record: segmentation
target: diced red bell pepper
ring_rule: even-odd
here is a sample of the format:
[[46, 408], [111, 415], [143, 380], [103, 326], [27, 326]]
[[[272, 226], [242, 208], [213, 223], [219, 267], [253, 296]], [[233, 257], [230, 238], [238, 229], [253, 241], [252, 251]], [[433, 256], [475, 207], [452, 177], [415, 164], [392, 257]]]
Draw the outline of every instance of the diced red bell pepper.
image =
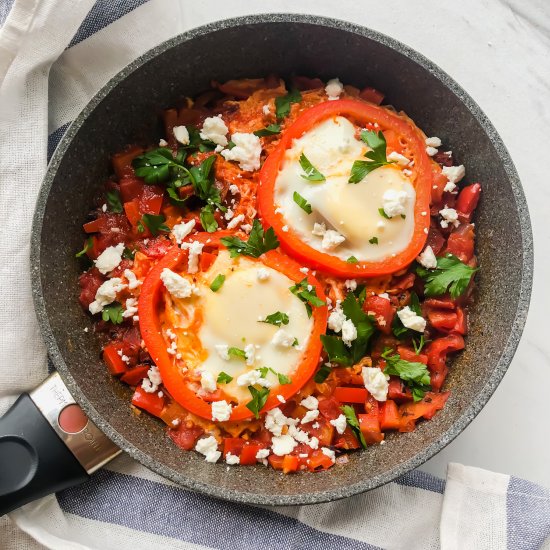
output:
[[132, 201], [140, 198], [144, 189], [145, 185], [142, 179], [138, 178], [134, 176], [126, 176], [121, 179], [119, 188], [121, 197], [123, 203]]
[[399, 432], [409, 432], [415, 430], [416, 420], [422, 417], [426, 419], [431, 419], [437, 411], [443, 408], [450, 394], [449, 392], [437, 393], [428, 392], [421, 401], [415, 403], [411, 402], [404, 404], [399, 407], [399, 413], [401, 417], [401, 424], [399, 428]]
[[453, 327], [453, 331], [459, 333], [457, 334], [466, 335], [468, 331], [467, 314], [465, 310], [462, 307], [458, 306], [456, 311], [457, 315], [457, 324]]
[[104, 278], [97, 268], [94, 267], [81, 274], [79, 278], [79, 286], [82, 288], [79, 296], [79, 300], [82, 306], [87, 310], [89, 306], [94, 300], [98, 289], [104, 281]]
[[433, 183], [431, 195], [431, 204], [435, 205], [439, 208], [443, 197], [444, 189], [448, 181], [447, 177], [442, 173], [439, 167], [434, 167], [433, 172]]
[[143, 148], [136, 146], [131, 146], [124, 151], [114, 154], [112, 158], [113, 169], [118, 178], [120, 179], [128, 175], [133, 175], [132, 160], [137, 156], [144, 152]]
[[[334, 426], [331, 425], [328, 420], [321, 416], [319, 416], [315, 422], [306, 424], [302, 426], [302, 429], [307, 432], [310, 436], [318, 438], [320, 446], [327, 446], [331, 445], [333, 437], [335, 430]], [[314, 425], [319, 426], [317, 427], [313, 427]]]
[[283, 457], [282, 469], [284, 474], [295, 472], [298, 470], [299, 462], [299, 458], [294, 455], [287, 455]]
[[168, 434], [169, 436], [177, 446], [184, 450], [193, 450], [199, 438], [204, 434], [204, 430], [199, 426], [193, 425], [189, 428], [183, 421], [177, 428], [168, 430]]
[[395, 400], [399, 402], [411, 400], [412, 398], [412, 393], [409, 387], [405, 386], [400, 378], [395, 376], [391, 376], [388, 387], [388, 399]]
[[380, 427], [382, 431], [391, 430], [396, 430], [400, 428], [401, 422], [401, 417], [397, 406], [394, 400], [389, 399], [380, 404], [379, 411], [379, 415]]
[[139, 206], [139, 199], [135, 199], [124, 203], [124, 210], [127, 217], [133, 227], [137, 229], [138, 223], [142, 217], [140, 213]]
[[309, 471], [317, 471], [329, 469], [334, 464], [331, 458], [326, 455], [319, 449], [313, 451], [309, 459], [309, 463], [307, 464]]
[[438, 330], [446, 332], [454, 328], [458, 321], [458, 317], [456, 313], [451, 311], [445, 310], [436, 310], [429, 308], [427, 315], [432, 327]]
[[320, 414], [324, 416], [328, 421], [333, 420], [339, 417], [342, 413], [341, 408], [341, 404], [335, 398], [331, 397], [326, 399], [320, 399], [318, 407]]
[[248, 442], [242, 449], [240, 456], [240, 465], [255, 465], [258, 461], [256, 458], [257, 452], [266, 447], [258, 443], [254, 443]]
[[278, 470], [282, 470], [283, 468], [283, 462], [284, 458], [285, 457], [272, 454], [268, 457], [268, 459], [269, 463], [273, 469]]
[[372, 87], [365, 87], [359, 92], [359, 97], [374, 104], [379, 105], [381, 104], [384, 98], [384, 94], [376, 89]]
[[470, 221], [472, 214], [477, 206], [480, 197], [481, 189], [481, 185], [477, 182], [462, 189], [458, 196], [455, 208], [459, 216], [463, 218], [466, 221]]
[[83, 228], [84, 232], [88, 234], [93, 233], [99, 232], [104, 226], [105, 224], [104, 218], [100, 217], [84, 224], [83, 223]]
[[333, 398], [342, 403], [364, 403], [368, 396], [368, 391], [364, 388], [360, 388], [336, 387], [334, 391]]
[[422, 363], [427, 364], [428, 359], [426, 355], [422, 353], [418, 354], [413, 350], [405, 346], [399, 345], [397, 349], [397, 353], [399, 354], [400, 358], [406, 361], [413, 362], [418, 362]]
[[381, 430], [380, 423], [377, 415], [371, 414], [359, 414], [358, 417], [360, 429], [363, 435], [365, 440], [368, 445], [380, 443], [384, 439], [384, 435]]
[[446, 364], [446, 360], [448, 353], [460, 350], [464, 348], [464, 341], [463, 336], [453, 333], [445, 337], [437, 339], [430, 343], [426, 351], [428, 358], [428, 369], [430, 370], [431, 386], [434, 391], [440, 391], [448, 371]]
[[200, 271], [207, 271], [211, 266], [213, 264], [217, 257], [217, 255], [207, 252], [203, 252], [200, 257]]
[[140, 365], [126, 371], [121, 377], [121, 381], [131, 386], [136, 386], [140, 383], [143, 378], [145, 378], [150, 367], [147, 365]]
[[103, 350], [103, 359], [106, 364], [109, 371], [113, 376], [118, 376], [124, 373], [128, 370], [128, 366], [126, 362], [122, 360], [121, 354], [120, 356], [118, 351], [122, 352], [120, 345], [114, 343], [106, 346]]
[[339, 449], [346, 450], [352, 450], [360, 448], [361, 446], [359, 441], [349, 426], [348, 426], [344, 432], [344, 433], [335, 437], [334, 447]]
[[234, 438], [226, 437], [223, 441], [223, 453], [224, 459], [229, 453], [235, 456], [240, 456], [242, 450], [246, 442], [243, 438]]
[[158, 392], [150, 393], [145, 392], [141, 386], [137, 386], [132, 399], [132, 404], [137, 407], [146, 411], [155, 416], [160, 417], [165, 405], [165, 397], [159, 397]]
[[467, 263], [474, 257], [475, 234], [474, 227], [472, 224], [461, 225], [450, 234], [447, 241], [446, 253], [450, 253], [458, 257], [462, 262]]
[[456, 306], [455, 301], [449, 297], [445, 298], [429, 298], [424, 301], [423, 306], [437, 309], [454, 310]]
[[438, 228], [431, 226], [429, 230], [428, 237], [426, 242], [426, 246], [430, 246], [436, 256], [442, 249], [445, 243], [445, 239]]
[[363, 305], [363, 310], [368, 313], [369, 311], [373, 313], [380, 331], [385, 334], [390, 334], [392, 322], [395, 314], [395, 310], [388, 299], [375, 295], [367, 297]]
[[162, 207], [164, 194], [164, 190], [162, 187], [150, 185], [145, 185], [139, 197], [140, 214], [149, 214], [158, 215], [160, 212]]

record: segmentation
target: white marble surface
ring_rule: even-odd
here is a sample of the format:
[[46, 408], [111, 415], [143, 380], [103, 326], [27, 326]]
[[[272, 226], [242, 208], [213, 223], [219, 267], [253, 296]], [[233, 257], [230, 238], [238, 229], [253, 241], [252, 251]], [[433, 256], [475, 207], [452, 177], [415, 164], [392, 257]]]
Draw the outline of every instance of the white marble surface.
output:
[[535, 244], [535, 278], [530, 311], [524, 334], [515, 357], [503, 381], [483, 411], [457, 439], [421, 468], [444, 478], [447, 463], [455, 461], [523, 477], [550, 487], [550, 430], [548, 426], [548, 397], [550, 390], [550, 294], [543, 285], [550, 280], [550, 179], [545, 163], [549, 156], [550, 100], [550, 0], [447, 0], [436, 2], [424, 0], [409, 1], [387, 0], [383, 2], [347, 0], [262, 1], [252, 8], [250, 2], [240, 1], [187, 3], [181, 10], [186, 26], [193, 26], [217, 19], [250, 13], [269, 12], [313, 13], [347, 20], [373, 28], [406, 43], [439, 65], [470, 93], [493, 122], [511, 153], [523, 183], [532, 219]]

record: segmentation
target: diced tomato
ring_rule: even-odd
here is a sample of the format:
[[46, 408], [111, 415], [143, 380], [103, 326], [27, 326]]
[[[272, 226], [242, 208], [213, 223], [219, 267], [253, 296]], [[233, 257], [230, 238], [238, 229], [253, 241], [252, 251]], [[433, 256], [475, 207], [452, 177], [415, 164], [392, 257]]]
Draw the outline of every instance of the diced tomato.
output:
[[430, 246], [432, 249], [435, 255], [439, 254], [443, 247], [445, 243], [445, 239], [438, 228], [431, 226], [429, 230], [426, 246]]
[[367, 399], [368, 393], [365, 388], [360, 388], [336, 387], [333, 396], [336, 400], [342, 403], [363, 403]]
[[367, 297], [363, 305], [364, 312], [373, 312], [376, 320], [379, 330], [385, 334], [390, 334], [392, 322], [395, 314], [395, 310], [388, 299], [375, 295]]
[[125, 176], [120, 181], [120, 192], [121, 198], [123, 203], [132, 201], [136, 199], [140, 199], [144, 189], [145, 185], [142, 179], [132, 176]]
[[235, 456], [240, 456], [242, 450], [246, 442], [243, 438], [234, 438], [226, 437], [223, 441], [223, 453], [224, 459], [228, 453]]
[[[331, 445], [335, 429], [329, 422], [328, 420], [321, 416], [319, 416], [315, 422], [306, 424], [300, 427], [305, 431], [308, 432], [310, 436], [318, 437], [320, 446], [327, 446]], [[313, 427], [314, 425], [319, 426], [317, 427]]]
[[328, 398], [326, 399], [320, 399], [318, 407], [320, 414], [324, 416], [328, 421], [333, 420], [339, 417], [342, 413], [341, 409], [341, 405], [336, 399], [332, 398]]
[[388, 389], [388, 399], [395, 400], [400, 402], [412, 399], [412, 393], [410, 388], [406, 387], [403, 382], [400, 378], [395, 376], [391, 376], [390, 379]]
[[399, 413], [401, 417], [401, 424], [399, 428], [399, 432], [409, 432], [415, 429], [416, 420], [422, 417], [426, 419], [431, 419], [437, 411], [443, 408], [450, 394], [449, 392], [437, 393], [428, 392], [420, 402], [412, 402], [404, 404], [399, 407]]
[[181, 422], [177, 428], [168, 430], [168, 434], [175, 444], [182, 449], [188, 451], [194, 449], [196, 443], [200, 437], [204, 434], [204, 430], [200, 426], [192, 425], [189, 428], [185, 423]]
[[87, 310], [89, 306], [94, 300], [98, 289], [105, 280], [97, 268], [93, 267], [79, 276], [79, 286], [82, 288], [79, 296], [79, 300], [82, 306]]
[[454, 328], [458, 321], [458, 317], [456, 313], [451, 311], [445, 310], [440, 310], [428, 309], [428, 318], [432, 326], [436, 329], [442, 331], [448, 331]]
[[334, 447], [339, 449], [346, 450], [353, 450], [362, 447], [358, 439], [354, 434], [349, 425], [344, 432], [344, 433], [335, 437]]
[[137, 156], [144, 152], [143, 148], [136, 146], [130, 146], [124, 151], [114, 154], [112, 158], [112, 162], [115, 173], [119, 179], [127, 175], [133, 175], [132, 160]]
[[164, 194], [164, 189], [158, 186], [149, 185], [145, 185], [139, 198], [140, 214], [151, 214], [158, 215], [160, 212], [162, 207]]
[[446, 253], [450, 253], [458, 257], [462, 262], [467, 263], [473, 258], [474, 253], [475, 235], [474, 226], [471, 224], [461, 225], [450, 234], [447, 241]]
[[391, 430], [396, 430], [400, 428], [401, 422], [401, 417], [397, 406], [394, 400], [389, 399], [380, 404], [379, 411], [379, 415], [380, 427], [382, 431]]
[[155, 259], [159, 259], [165, 256], [169, 249], [173, 248], [172, 242], [167, 238], [163, 236], [159, 236], [154, 238], [149, 238], [149, 239], [146, 245], [142, 240], [138, 244], [139, 249], [150, 258]]
[[155, 416], [160, 417], [160, 416], [165, 405], [165, 397], [159, 397], [158, 392], [148, 393], [139, 386], [135, 390], [132, 400], [132, 404], [137, 407], [146, 411]]
[[384, 94], [372, 87], [365, 87], [360, 91], [359, 96], [360, 98], [380, 106], [384, 98]]
[[287, 455], [283, 457], [282, 469], [284, 474], [295, 472], [298, 470], [299, 460], [297, 456], [293, 455]]
[[384, 439], [384, 435], [381, 431], [380, 427], [380, 423], [377, 415], [371, 414], [358, 414], [358, 418], [361, 431], [367, 444], [375, 444], [379, 443]]
[[283, 463], [284, 457], [271, 454], [268, 458], [269, 463], [273, 469], [278, 470], [282, 470], [283, 468]]
[[100, 230], [104, 225], [104, 218], [100, 217], [90, 222], [83, 224], [83, 228], [86, 234], [87, 233], [92, 233], [99, 232]]
[[446, 364], [447, 353], [460, 350], [464, 348], [464, 340], [462, 336], [458, 334], [453, 333], [445, 337], [437, 339], [430, 343], [426, 351], [428, 358], [428, 369], [430, 370], [431, 386], [434, 391], [440, 391], [448, 371]]
[[308, 468], [311, 471], [317, 471], [329, 469], [334, 464], [331, 458], [326, 455], [319, 449], [313, 451], [309, 459]]
[[203, 252], [200, 257], [200, 271], [207, 271], [211, 266], [213, 264], [217, 257], [217, 255], [211, 253], [205, 252]]
[[119, 351], [121, 350], [120, 346], [116, 344], [108, 344], [103, 350], [103, 360], [106, 364], [109, 371], [112, 375], [116, 376], [120, 375], [128, 370], [128, 366], [126, 362], [123, 361], [121, 355], [119, 355]]
[[466, 335], [468, 331], [467, 314], [465, 310], [462, 307], [458, 306], [456, 311], [457, 315], [457, 322], [455, 326], [454, 326], [452, 330], [457, 333], [462, 335]]
[[481, 190], [481, 186], [478, 182], [463, 188], [459, 194], [455, 207], [460, 218], [462, 218], [466, 221], [470, 221], [472, 215], [479, 201]]
[[240, 456], [240, 465], [253, 465], [257, 463], [256, 455], [260, 450], [265, 448], [265, 446], [261, 444], [248, 442], [242, 449]]
[[149, 369], [149, 365], [140, 365], [136, 367], [126, 371], [122, 376], [121, 381], [131, 386], [136, 386], [140, 383], [142, 379], [146, 377]]
[[413, 362], [418, 362], [426, 364], [428, 360], [427, 355], [421, 353], [416, 355], [416, 352], [408, 347], [400, 345], [397, 349], [397, 352], [401, 358], [406, 361]]
[[432, 308], [450, 310], [454, 310], [456, 306], [455, 301], [449, 297], [444, 298], [429, 298], [424, 301], [423, 306]]

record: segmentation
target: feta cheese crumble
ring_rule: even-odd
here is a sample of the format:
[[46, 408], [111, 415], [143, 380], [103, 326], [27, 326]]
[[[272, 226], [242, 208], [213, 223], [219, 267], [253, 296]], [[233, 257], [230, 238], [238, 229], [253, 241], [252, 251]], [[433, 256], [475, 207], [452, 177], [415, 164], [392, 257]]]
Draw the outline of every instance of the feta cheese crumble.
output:
[[335, 100], [339, 98], [345, 88], [338, 78], [334, 78], [329, 80], [325, 88], [325, 91], [330, 101], [331, 100]]
[[200, 139], [209, 140], [216, 144], [223, 147], [227, 146], [228, 142], [227, 138], [228, 128], [220, 115], [213, 117], [209, 117], [205, 119], [202, 129], [200, 133]]
[[228, 421], [230, 418], [232, 410], [232, 406], [224, 400], [219, 401], [212, 402], [212, 421]]
[[447, 192], [452, 192], [457, 188], [456, 184], [450, 181], [449, 181], [445, 184], [444, 189], [444, 191]]
[[448, 181], [457, 184], [465, 175], [465, 168], [462, 164], [458, 166], [444, 167], [442, 169], [442, 173], [447, 177]]
[[393, 189], [389, 189], [384, 192], [382, 199], [382, 207], [387, 216], [391, 218], [395, 216], [406, 214], [406, 205], [408, 198], [406, 191], [398, 191]]
[[199, 258], [202, 252], [204, 244], [197, 241], [193, 241], [189, 243], [182, 243], [181, 248], [188, 250], [188, 273], [192, 274], [198, 272]]
[[217, 386], [216, 380], [213, 374], [209, 371], [201, 371], [201, 377], [200, 381], [202, 390], [205, 392], [210, 393], [216, 391]]
[[239, 225], [244, 219], [245, 218], [244, 214], [240, 214], [236, 216], [227, 224], [227, 229], [233, 229]]
[[207, 462], [214, 463], [219, 459], [222, 453], [217, 450], [218, 446], [217, 439], [213, 436], [208, 436], [210, 437], [200, 439], [196, 442], [195, 451], [205, 456], [205, 459]]
[[294, 342], [295, 338], [291, 335], [284, 329], [279, 329], [274, 335], [271, 341], [272, 344], [279, 347], [288, 348], [292, 347]]
[[141, 285], [143, 283], [139, 280], [138, 280], [135, 274], [132, 270], [128, 269], [127, 268], [124, 272], [124, 276], [125, 276], [128, 282], [127, 287], [131, 290], [135, 289]]
[[426, 321], [422, 316], [417, 315], [408, 305], [397, 312], [397, 314], [402, 323], [405, 327], [418, 332], [424, 332], [426, 325]]
[[301, 421], [301, 424], [304, 424], [309, 423], [315, 420], [319, 415], [319, 411], [317, 410], [309, 410], [304, 416]]
[[258, 281], [264, 281], [268, 280], [270, 276], [270, 271], [266, 268], [262, 267], [257, 270], [256, 275]]
[[234, 455], [229, 452], [226, 455], [225, 460], [228, 465], [238, 465], [240, 462], [240, 457], [236, 455]]
[[398, 165], [403, 166], [407, 166], [409, 163], [409, 159], [403, 155], [394, 151], [387, 156], [387, 160], [396, 162]]
[[345, 315], [339, 304], [334, 308], [333, 308], [329, 316], [328, 321], [328, 327], [335, 332], [341, 332], [343, 323], [346, 319]]
[[434, 147], [429, 146], [425, 148], [426, 153], [431, 157], [437, 154], [438, 153], [438, 149]]
[[253, 344], [249, 344], [244, 347], [246, 361], [246, 365], [250, 366], [254, 364], [255, 358], [255, 348]]
[[332, 426], [334, 426], [338, 434], [343, 434], [347, 426], [347, 422], [346, 418], [344, 414], [342, 414], [336, 418], [329, 421]]
[[311, 395], [301, 401], [300, 405], [304, 407], [309, 410], [317, 410], [318, 408], [319, 403], [318, 399]]
[[352, 343], [357, 337], [357, 329], [353, 323], [350, 319], [346, 319], [342, 325], [342, 340], [344, 344], [350, 347]]
[[122, 254], [125, 247], [124, 243], [121, 243], [115, 246], [110, 246], [105, 249], [98, 257], [94, 262], [96, 267], [102, 274], [106, 274], [114, 270], [120, 263], [122, 259]]
[[269, 388], [272, 384], [265, 378], [261, 374], [259, 370], [252, 370], [240, 375], [237, 379], [237, 385], [241, 387], [246, 386], [250, 386], [259, 385], [263, 387]]
[[322, 447], [321, 449], [322, 453], [328, 457], [333, 461], [331, 462], [335, 462], [336, 458], [335, 457], [335, 452], [332, 450], [326, 447]]
[[135, 298], [128, 298], [125, 303], [125, 310], [123, 313], [123, 317], [126, 318], [132, 317], [137, 314], [138, 310], [137, 306], [138, 302]]
[[147, 373], [147, 378], [143, 378], [141, 386], [146, 393], [154, 393], [158, 391], [158, 388], [162, 382], [161, 376], [159, 371], [156, 366], [151, 366]]
[[437, 266], [437, 260], [432, 248], [428, 245], [424, 250], [418, 257], [417, 259], [420, 264], [427, 269], [435, 269]]
[[283, 435], [272, 437], [272, 450], [275, 455], [279, 456], [283, 456], [291, 453], [298, 443], [294, 438], [287, 434]]
[[242, 133], [239, 132], [232, 134], [231, 139], [235, 146], [231, 149], [224, 149], [221, 153], [224, 158], [229, 161], [234, 161], [238, 162], [241, 169], [247, 171], [254, 171], [260, 168], [261, 145], [260, 138], [251, 133]]
[[425, 139], [425, 145], [431, 147], [436, 147], [434, 148], [440, 147], [442, 143], [440, 138], [433, 136], [435, 137], [429, 137]]
[[163, 268], [160, 278], [166, 288], [173, 297], [182, 299], [190, 297], [193, 293], [195, 287], [189, 280], [174, 272], [168, 268]]
[[220, 358], [226, 361], [229, 361], [230, 357], [228, 352], [229, 346], [226, 344], [216, 344], [214, 347]]
[[440, 224], [442, 228], [447, 228], [451, 224], [455, 226], [455, 227], [459, 225], [458, 214], [456, 210], [452, 208], [446, 207], [438, 212], [442, 217]]
[[190, 234], [194, 227], [196, 223], [195, 218], [187, 222], [174, 225], [171, 231], [176, 240], [177, 244], [181, 244], [186, 237]]
[[188, 145], [190, 142], [189, 132], [185, 126], [181, 125], [182, 126], [175, 126], [173, 129], [173, 134], [177, 141], [183, 145]]
[[92, 315], [101, 312], [105, 306], [111, 304], [116, 298], [117, 293], [127, 287], [125, 286], [120, 278], [114, 277], [104, 282], [97, 290], [94, 301], [90, 303], [89, 310]]
[[389, 376], [384, 375], [381, 369], [374, 367], [362, 367], [362, 376], [365, 387], [372, 396], [378, 401], [386, 401], [388, 390], [389, 383], [388, 385]]
[[357, 284], [356, 280], [352, 279], [353, 280], [345, 280], [345, 288], [351, 291], [355, 291], [357, 288]]

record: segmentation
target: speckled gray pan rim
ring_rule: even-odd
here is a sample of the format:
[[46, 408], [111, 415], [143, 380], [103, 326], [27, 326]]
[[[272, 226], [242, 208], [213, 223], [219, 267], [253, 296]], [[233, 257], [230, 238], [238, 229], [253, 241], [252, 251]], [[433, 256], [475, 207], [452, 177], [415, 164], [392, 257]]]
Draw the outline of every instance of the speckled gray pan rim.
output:
[[[33, 290], [36, 311], [51, 358], [71, 392], [92, 420], [123, 450], [149, 468], [177, 483], [212, 496], [238, 502], [267, 505], [287, 505], [310, 504], [335, 500], [370, 490], [389, 482], [424, 463], [454, 439], [473, 419], [492, 395], [507, 369], [518, 345], [528, 310], [532, 279], [533, 259], [531, 229], [527, 206], [518, 176], [506, 148], [493, 126], [479, 107], [465, 91], [441, 69], [411, 48], [378, 32], [343, 21], [307, 15], [270, 14], [243, 17], [221, 21], [192, 30], [169, 40], [148, 52], [129, 65], [108, 82], [89, 103], [67, 131], [53, 156], [39, 195], [33, 225], [31, 258]], [[254, 494], [243, 481], [242, 490], [222, 488], [186, 475], [160, 464], [140, 448], [132, 444], [104, 419], [80, 389], [65, 362], [54, 336], [46, 310], [40, 276], [40, 257], [43, 221], [49, 193], [61, 161], [85, 120], [107, 95], [127, 77], [147, 62], [178, 45], [213, 32], [238, 26], [269, 23], [302, 23], [343, 31], [364, 37], [401, 53], [442, 82], [466, 107], [486, 133], [497, 152], [511, 186], [519, 221], [522, 257], [518, 264], [522, 271], [518, 303], [513, 322], [499, 359], [476, 399], [456, 411], [456, 419], [437, 441], [433, 441], [414, 456], [382, 474], [345, 483], [331, 490], [294, 494]], [[309, 483], [314, 487], [316, 474], [312, 474]]]

